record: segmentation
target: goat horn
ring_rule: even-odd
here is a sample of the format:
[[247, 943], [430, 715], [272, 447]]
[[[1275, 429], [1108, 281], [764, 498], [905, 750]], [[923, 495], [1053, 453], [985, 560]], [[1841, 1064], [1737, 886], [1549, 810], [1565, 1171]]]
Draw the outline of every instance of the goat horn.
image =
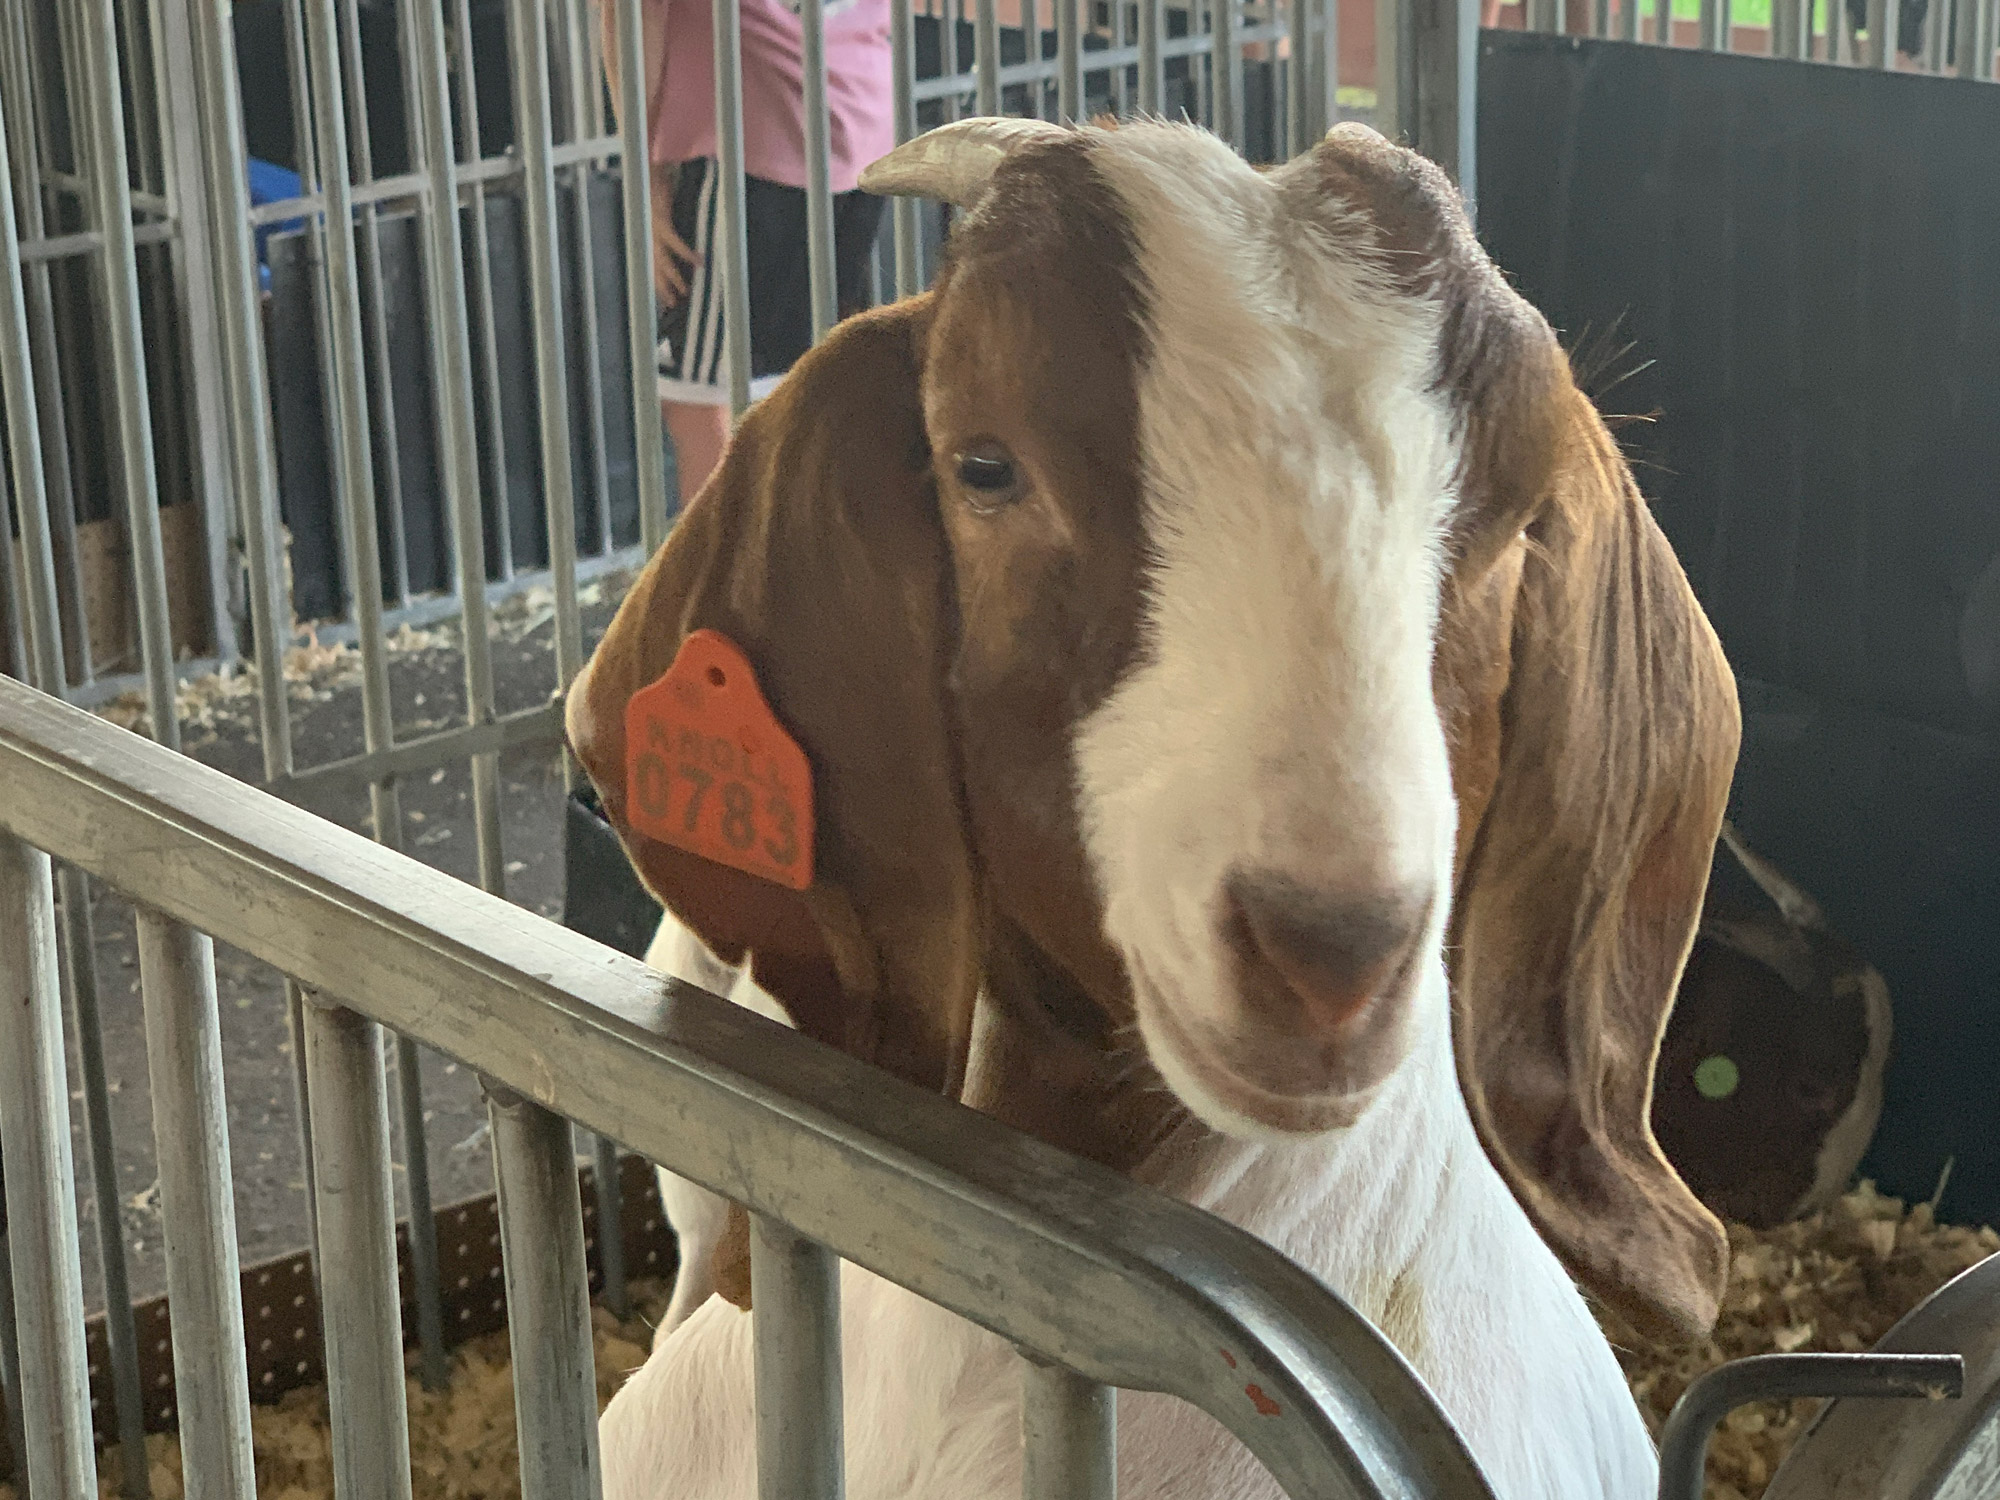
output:
[[897, 147], [862, 171], [859, 186], [876, 195], [933, 198], [967, 209], [980, 197], [1002, 159], [1027, 144], [1066, 137], [1071, 131], [1050, 121], [996, 117], [975, 117], [942, 125]]

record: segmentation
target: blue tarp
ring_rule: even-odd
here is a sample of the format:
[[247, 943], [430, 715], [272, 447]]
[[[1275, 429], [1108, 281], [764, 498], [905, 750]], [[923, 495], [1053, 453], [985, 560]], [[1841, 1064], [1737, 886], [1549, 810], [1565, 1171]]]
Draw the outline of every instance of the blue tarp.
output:
[[[302, 181], [297, 173], [252, 157], [248, 163], [249, 199], [252, 207], [296, 198], [302, 195]], [[260, 280], [264, 289], [268, 291], [270, 274], [266, 260], [266, 241], [274, 234], [303, 227], [303, 218], [257, 226], [254, 237]]]

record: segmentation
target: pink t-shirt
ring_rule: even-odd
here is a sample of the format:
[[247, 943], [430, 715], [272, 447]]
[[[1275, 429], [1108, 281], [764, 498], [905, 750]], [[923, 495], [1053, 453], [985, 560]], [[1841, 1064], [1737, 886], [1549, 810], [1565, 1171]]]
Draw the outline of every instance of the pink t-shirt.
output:
[[[832, 191], [852, 191], [863, 168], [894, 145], [890, 37], [890, 0], [826, 0], [824, 20]], [[749, 175], [788, 186], [806, 186], [803, 111], [802, 23], [788, 0], [741, 0], [742, 103], [745, 169]], [[716, 156], [712, 13], [710, 0], [645, 0], [662, 26], [663, 43], [659, 74], [652, 89], [651, 154], [657, 164]]]

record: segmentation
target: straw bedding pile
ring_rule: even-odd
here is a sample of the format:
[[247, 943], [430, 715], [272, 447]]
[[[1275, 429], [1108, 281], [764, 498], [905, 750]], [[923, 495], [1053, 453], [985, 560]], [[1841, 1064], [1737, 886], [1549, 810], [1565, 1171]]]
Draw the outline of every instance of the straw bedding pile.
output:
[[[1899, 1317], [1937, 1287], [2000, 1248], [1996, 1231], [1937, 1225], [1927, 1205], [1908, 1206], [1865, 1185], [1816, 1217], [1764, 1233], [1732, 1227], [1733, 1258], [1725, 1309], [1714, 1336], [1701, 1347], [1667, 1359], [1631, 1352], [1622, 1355], [1635, 1394], [1655, 1430], [1691, 1379], [1726, 1359], [1774, 1351], [1863, 1349], [1872, 1346]], [[507, 1335], [500, 1332], [458, 1350], [449, 1390], [433, 1395], [409, 1385], [415, 1500], [516, 1500], [519, 1494]], [[316, 1500], [333, 1495], [324, 1390], [294, 1391], [276, 1406], [254, 1408], [257, 1489], [263, 1500]], [[1711, 1446], [1707, 1500], [1758, 1500], [1778, 1462], [1810, 1418], [1814, 1402], [1745, 1408], [1729, 1418]], [[665, 1303], [665, 1287], [643, 1283], [634, 1289], [640, 1315], [622, 1325], [601, 1308], [594, 1310], [599, 1400], [607, 1402], [624, 1375], [642, 1363], [651, 1342], [650, 1323]], [[152, 1487], [157, 1500], [182, 1500], [178, 1447], [170, 1437], [151, 1439]], [[117, 1457], [104, 1455], [105, 1500], [116, 1500]], [[12, 1489], [0, 1484], [0, 1500], [13, 1500]]]

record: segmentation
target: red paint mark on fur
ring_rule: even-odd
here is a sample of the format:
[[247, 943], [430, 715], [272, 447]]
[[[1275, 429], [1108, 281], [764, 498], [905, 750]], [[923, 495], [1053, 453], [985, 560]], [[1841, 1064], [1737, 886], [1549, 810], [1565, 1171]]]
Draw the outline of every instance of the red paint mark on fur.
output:
[[1264, 1393], [1259, 1385], [1253, 1383], [1246, 1386], [1244, 1390], [1261, 1416], [1275, 1416], [1281, 1414], [1282, 1409], [1280, 1405]]
[[1221, 1349], [1219, 1353], [1228, 1366], [1232, 1369], [1238, 1368], [1238, 1362], [1234, 1356], [1226, 1349]]

